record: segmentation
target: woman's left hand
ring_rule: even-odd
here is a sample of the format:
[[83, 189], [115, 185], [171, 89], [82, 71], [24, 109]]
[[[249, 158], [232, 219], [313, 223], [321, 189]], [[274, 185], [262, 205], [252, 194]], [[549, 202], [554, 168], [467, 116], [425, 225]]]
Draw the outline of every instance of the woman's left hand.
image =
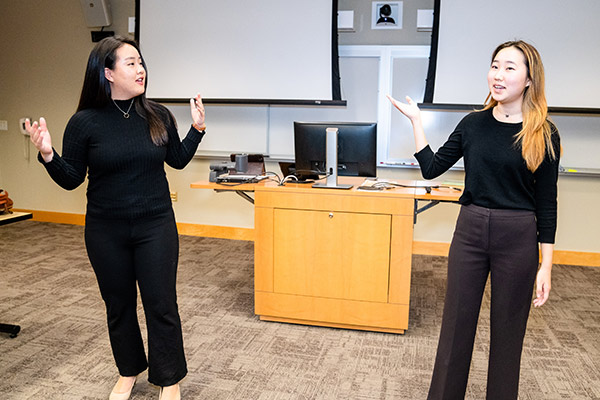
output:
[[194, 125], [200, 130], [204, 130], [206, 128], [205, 121], [205, 111], [200, 94], [197, 94], [195, 98], [190, 99], [191, 114], [193, 121]]
[[538, 271], [537, 275], [536, 284], [536, 297], [533, 301], [534, 307], [540, 307], [545, 304], [548, 299], [551, 287], [551, 267], [545, 267], [543, 264]]

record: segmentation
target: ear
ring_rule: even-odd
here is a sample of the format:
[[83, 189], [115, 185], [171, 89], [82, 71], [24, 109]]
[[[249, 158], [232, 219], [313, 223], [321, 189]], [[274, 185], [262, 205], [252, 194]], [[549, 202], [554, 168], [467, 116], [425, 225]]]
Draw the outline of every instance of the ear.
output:
[[108, 68], [105, 68], [104, 71], [105, 78], [110, 82], [114, 82], [114, 80], [112, 76], [112, 70]]
[[526, 87], [529, 87], [531, 84], [531, 79], [528, 78], [526, 83]]

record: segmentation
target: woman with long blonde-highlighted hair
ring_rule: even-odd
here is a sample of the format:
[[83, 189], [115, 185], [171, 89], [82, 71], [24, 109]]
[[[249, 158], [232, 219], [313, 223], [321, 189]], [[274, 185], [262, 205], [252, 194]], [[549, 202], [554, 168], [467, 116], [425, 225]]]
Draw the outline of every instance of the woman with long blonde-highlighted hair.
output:
[[[557, 156], [551, 143], [551, 128], [548, 120], [547, 103], [545, 95], [545, 76], [544, 69], [539, 52], [533, 46], [526, 42], [519, 40], [502, 43], [497, 47], [492, 56], [492, 61], [501, 50], [509, 47], [513, 47], [521, 51], [525, 57], [525, 64], [527, 68], [530, 85], [525, 89], [522, 108], [523, 118], [523, 127], [516, 137], [516, 142], [520, 145], [523, 157], [531, 171], [535, 171], [543, 160], [547, 151], [553, 159]], [[490, 92], [486, 98], [484, 110], [495, 107], [498, 103]]]
[[434, 153], [427, 143], [418, 106], [407, 96], [408, 104], [390, 98], [391, 103], [411, 120], [416, 145], [416, 156], [424, 178], [433, 179], [445, 172], [460, 159], [464, 158], [465, 188], [459, 200], [461, 208], [449, 252], [447, 286], [439, 342], [428, 399], [461, 399], [465, 396], [480, 307], [486, 282], [491, 276], [490, 341], [486, 399], [517, 400], [521, 355], [534, 285], [537, 289], [533, 305], [540, 308], [547, 300], [550, 292], [552, 259], [557, 217], [557, 183], [560, 152], [560, 137], [554, 124], [548, 119], [544, 85], [544, 71], [540, 56], [534, 47], [522, 40], [502, 43], [494, 52], [487, 77], [489, 93], [482, 110], [470, 113], [461, 120], [444, 145]]

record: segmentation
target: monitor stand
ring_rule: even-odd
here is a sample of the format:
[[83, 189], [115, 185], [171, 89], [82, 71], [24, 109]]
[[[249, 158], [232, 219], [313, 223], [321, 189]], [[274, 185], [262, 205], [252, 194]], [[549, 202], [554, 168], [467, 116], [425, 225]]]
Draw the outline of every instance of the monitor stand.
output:
[[338, 184], [338, 169], [337, 144], [338, 128], [326, 128], [326, 170], [328, 174], [326, 178], [326, 183], [316, 183], [311, 187], [316, 188], [346, 189], [351, 189], [354, 185], [344, 184]]

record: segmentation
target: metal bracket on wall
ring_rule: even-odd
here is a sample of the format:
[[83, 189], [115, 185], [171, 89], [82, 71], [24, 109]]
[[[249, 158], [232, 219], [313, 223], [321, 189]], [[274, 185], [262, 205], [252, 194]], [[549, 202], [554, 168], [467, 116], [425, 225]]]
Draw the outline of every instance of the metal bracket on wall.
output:
[[[414, 199], [414, 224], [418, 223], [417, 222], [417, 215], [441, 203], [456, 203], [456, 201], [444, 200], [432, 200]], [[419, 209], [419, 201], [427, 201], [429, 202], [420, 208]]]

